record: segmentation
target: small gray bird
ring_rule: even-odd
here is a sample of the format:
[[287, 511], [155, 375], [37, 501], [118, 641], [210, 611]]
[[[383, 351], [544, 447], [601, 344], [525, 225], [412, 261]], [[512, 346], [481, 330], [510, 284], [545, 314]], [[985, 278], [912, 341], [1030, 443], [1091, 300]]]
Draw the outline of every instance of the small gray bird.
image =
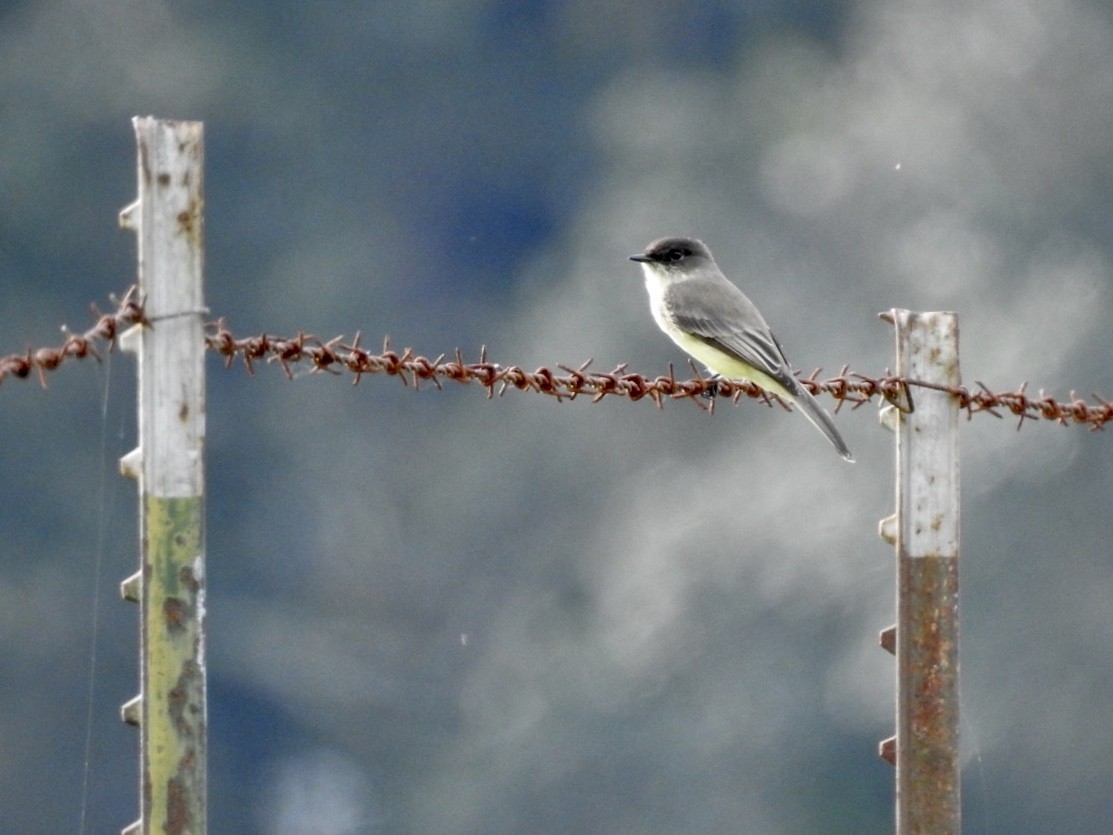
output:
[[629, 256], [642, 266], [653, 316], [659, 327], [680, 347], [715, 373], [727, 379], [750, 381], [796, 405], [808, 420], [826, 436], [846, 460], [853, 461], [851, 453], [835, 427], [832, 417], [794, 375], [781, 347], [756, 307], [721, 271], [708, 248], [699, 240], [683, 238], [664, 238], [652, 242], [642, 254]]

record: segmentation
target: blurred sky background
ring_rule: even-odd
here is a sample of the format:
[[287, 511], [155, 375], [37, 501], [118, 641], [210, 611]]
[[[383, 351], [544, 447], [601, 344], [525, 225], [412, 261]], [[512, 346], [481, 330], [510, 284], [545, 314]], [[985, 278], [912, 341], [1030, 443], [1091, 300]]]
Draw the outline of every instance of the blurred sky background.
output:
[[[195, 2], [15, 0], [0, 9], [0, 354], [60, 342], [59, 324], [88, 327], [88, 307], [134, 282], [135, 238], [115, 224], [135, 193], [133, 114], [205, 121], [208, 306], [238, 333], [352, 335], [433, 356], [454, 350], [528, 368], [584, 362], [656, 375], [686, 360], [652, 323], [634, 253], [660, 234], [696, 234], [761, 308], [798, 368], [880, 373], [892, 365], [892, 332], [875, 314], [893, 307], [960, 312], [964, 381], [1113, 397], [1113, 10], [1102, 0], [686, 2]], [[709, 417], [688, 403], [565, 402], [513, 392], [491, 402], [480, 387], [404, 389], [395, 379], [242, 371], [208, 360], [208, 612], [210, 708], [210, 831], [229, 833], [790, 833], [891, 831], [893, 774], [875, 748], [893, 729], [893, 659], [877, 648], [877, 632], [893, 621], [893, 556], [875, 528], [893, 509], [893, 443], [871, 405], [837, 418], [859, 463], [848, 466], [804, 419], [748, 401]], [[137, 608], [118, 599], [118, 582], [136, 570], [135, 486], [116, 475], [116, 459], [135, 445], [134, 361], [116, 352], [102, 364], [74, 362], [40, 383], [7, 379], [0, 389], [0, 670], [0, 804], [7, 833], [78, 832], [87, 777], [86, 832], [117, 832], [137, 817], [137, 734], [117, 714], [137, 689]], [[1113, 811], [1113, 436], [981, 415], [963, 426], [963, 675], [964, 819], [968, 833], [1073, 833], [1105, 829]], [[92, 725], [88, 693], [96, 616]]]

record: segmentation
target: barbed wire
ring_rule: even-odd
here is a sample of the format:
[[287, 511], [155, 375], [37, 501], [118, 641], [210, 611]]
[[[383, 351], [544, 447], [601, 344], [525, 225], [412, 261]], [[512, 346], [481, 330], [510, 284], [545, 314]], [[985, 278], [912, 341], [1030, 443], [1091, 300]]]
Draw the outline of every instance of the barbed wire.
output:
[[45, 372], [56, 370], [66, 359], [82, 359], [91, 356], [100, 361], [95, 345], [102, 342], [111, 350], [115, 345], [118, 335], [132, 325], [147, 322], [143, 312], [143, 305], [136, 286], [132, 286], [121, 299], [110, 293], [109, 299], [118, 307], [114, 313], [102, 314], [94, 302], [90, 307], [97, 320], [95, 324], [83, 333], [72, 333], [64, 324], [61, 329], [66, 336], [61, 346], [34, 349], [28, 348], [25, 353], [8, 355], [0, 358], [0, 383], [10, 376], [20, 379], [27, 378], [33, 372], [37, 372], [41, 385], [46, 386]]
[[[442, 382], [481, 385], [490, 399], [511, 389], [548, 395], [560, 401], [586, 397], [595, 403], [611, 396], [637, 401], [648, 398], [661, 407], [667, 399], [686, 399], [711, 412], [721, 397], [736, 403], [744, 396], [786, 406], [780, 399], [751, 383], [704, 376], [693, 363], [693, 378], [678, 380], [670, 364], [668, 375], [649, 377], [628, 371], [625, 363], [608, 372], [590, 371], [591, 359], [575, 367], [558, 364], [559, 373], [543, 367], [533, 371], [489, 361], [484, 346], [476, 362], [466, 362], [460, 350], [430, 359], [407, 348], [398, 354], [386, 339], [377, 354], [361, 346], [359, 333], [348, 343], [342, 335], [326, 341], [300, 330], [293, 338], [264, 334], [237, 338], [222, 318], [206, 326], [206, 347], [223, 357], [228, 368], [239, 358], [251, 374], [259, 362], [276, 363], [291, 380], [294, 366], [306, 364], [312, 373], [351, 374], [354, 386], [367, 374], [387, 374], [416, 389], [426, 382], [442, 389]], [[853, 410], [877, 397], [906, 412], [913, 408], [912, 388], [919, 387], [951, 393], [969, 417], [982, 412], [1002, 418], [1006, 412], [1018, 418], [1017, 429], [1027, 420], [1048, 420], [1064, 425], [1083, 425], [1098, 431], [1113, 419], [1113, 403], [1093, 393], [1091, 403], [1072, 393], [1066, 402], [1043, 394], [1028, 395], [1026, 381], [1013, 391], [994, 392], [979, 381], [973, 389], [963, 386], [949, 387], [903, 378], [886, 372], [878, 377], [851, 371], [845, 365], [837, 376], [820, 380], [817, 371], [800, 382], [814, 394], [828, 394], [837, 401], [836, 412], [849, 402]], [[36, 371], [44, 387], [47, 373], [69, 359], [100, 358], [95, 346], [99, 342], [112, 349], [121, 331], [137, 323], [158, 327], [146, 318], [136, 286], [120, 298], [109, 296], [118, 310], [104, 315], [92, 304], [97, 322], [82, 334], [69, 333], [61, 345], [0, 357], [0, 383], [9, 376], [26, 378]]]

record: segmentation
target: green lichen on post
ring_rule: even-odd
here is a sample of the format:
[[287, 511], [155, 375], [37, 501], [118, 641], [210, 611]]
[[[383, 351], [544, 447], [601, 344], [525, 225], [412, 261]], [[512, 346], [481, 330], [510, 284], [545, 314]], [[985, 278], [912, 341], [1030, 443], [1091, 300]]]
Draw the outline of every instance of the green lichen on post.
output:
[[147, 664], [144, 706], [150, 785], [150, 819], [162, 832], [189, 833], [205, 818], [205, 745], [206, 733], [205, 674], [203, 654], [204, 598], [203, 573], [203, 503], [201, 497], [168, 499], [146, 496], [146, 543], [144, 626]]

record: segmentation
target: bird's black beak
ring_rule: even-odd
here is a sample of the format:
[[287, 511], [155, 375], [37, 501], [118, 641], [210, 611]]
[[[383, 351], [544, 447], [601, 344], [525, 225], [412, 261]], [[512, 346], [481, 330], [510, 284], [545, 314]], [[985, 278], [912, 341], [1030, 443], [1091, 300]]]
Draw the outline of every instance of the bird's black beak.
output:
[[645, 254], [637, 254], [629, 256], [629, 260], [645, 263], [651, 262], [653, 259]]

